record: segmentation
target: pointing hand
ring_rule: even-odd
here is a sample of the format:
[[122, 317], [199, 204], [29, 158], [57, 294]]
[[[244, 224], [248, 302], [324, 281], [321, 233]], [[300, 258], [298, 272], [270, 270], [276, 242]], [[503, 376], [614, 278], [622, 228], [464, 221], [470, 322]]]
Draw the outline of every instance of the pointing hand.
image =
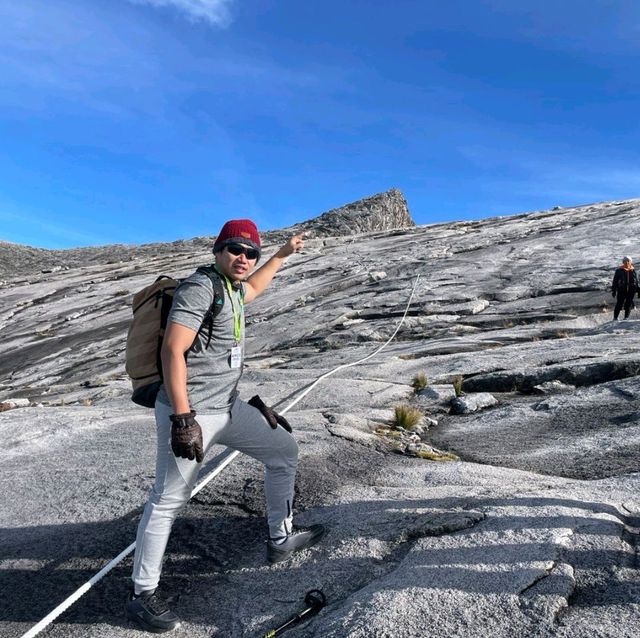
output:
[[278, 251], [276, 255], [282, 258], [289, 256], [295, 252], [299, 252], [304, 246], [304, 233], [292, 236]]

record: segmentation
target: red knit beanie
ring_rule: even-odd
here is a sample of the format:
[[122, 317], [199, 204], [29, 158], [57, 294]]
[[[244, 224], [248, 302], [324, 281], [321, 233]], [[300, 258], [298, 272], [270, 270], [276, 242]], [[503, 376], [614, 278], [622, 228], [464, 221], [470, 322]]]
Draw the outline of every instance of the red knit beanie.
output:
[[257, 228], [254, 222], [248, 219], [239, 219], [237, 220], [230, 220], [225, 223], [215, 241], [213, 251], [217, 252], [223, 249], [225, 245], [232, 243], [240, 243], [248, 245], [260, 251], [261, 247], [261, 243]]

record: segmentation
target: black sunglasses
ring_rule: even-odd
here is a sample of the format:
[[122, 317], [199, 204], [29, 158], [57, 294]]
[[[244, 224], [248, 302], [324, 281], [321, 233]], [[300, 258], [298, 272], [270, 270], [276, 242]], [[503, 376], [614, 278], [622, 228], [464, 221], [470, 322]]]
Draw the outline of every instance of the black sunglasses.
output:
[[246, 247], [240, 244], [232, 243], [225, 246], [229, 253], [235, 256], [240, 256], [238, 255], [244, 254], [248, 260], [257, 260], [260, 255], [260, 251], [254, 248]]

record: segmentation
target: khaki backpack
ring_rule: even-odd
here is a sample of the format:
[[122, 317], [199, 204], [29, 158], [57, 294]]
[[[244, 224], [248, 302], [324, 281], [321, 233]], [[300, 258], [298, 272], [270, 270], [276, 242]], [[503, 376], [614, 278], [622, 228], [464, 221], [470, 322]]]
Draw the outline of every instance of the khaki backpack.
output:
[[[126, 346], [126, 361], [125, 368], [132, 381], [133, 391], [131, 398], [134, 403], [145, 407], [154, 408], [156, 397], [163, 380], [161, 357], [162, 343], [175, 291], [181, 281], [162, 274], [151, 284], [142, 289], [134, 295], [132, 304], [133, 318], [128, 331]], [[196, 271], [207, 275], [213, 284], [214, 301], [205, 315], [199, 332], [208, 324], [208, 337], [206, 347], [210, 345], [213, 320], [222, 309], [225, 295], [223, 285], [219, 275], [211, 266], [199, 267]]]

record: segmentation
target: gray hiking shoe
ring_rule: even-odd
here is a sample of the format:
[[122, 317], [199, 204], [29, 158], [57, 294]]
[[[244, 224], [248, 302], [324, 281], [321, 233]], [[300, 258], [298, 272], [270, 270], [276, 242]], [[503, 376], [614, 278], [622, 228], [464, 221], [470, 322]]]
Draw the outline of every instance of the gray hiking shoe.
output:
[[157, 590], [142, 592], [138, 597], [131, 592], [126, 604], [126, 613], [127, 617], [140, 625], [144, 630], [155, 633], [164, 633], [172, 630], [180, 625], [180, 618], [169, 607], [167, 603]]
[[267, 558], [270, 563], [275, 563], [284, 561], [290, 558], [292, 554], [315, 545], [322, 538], [326, 531], [323, 525], [318, 524], [308, 527], [298, 527], [294, 526], [292, 531], [283, 542], [279, 543], [270, 538], [267, 544]]

